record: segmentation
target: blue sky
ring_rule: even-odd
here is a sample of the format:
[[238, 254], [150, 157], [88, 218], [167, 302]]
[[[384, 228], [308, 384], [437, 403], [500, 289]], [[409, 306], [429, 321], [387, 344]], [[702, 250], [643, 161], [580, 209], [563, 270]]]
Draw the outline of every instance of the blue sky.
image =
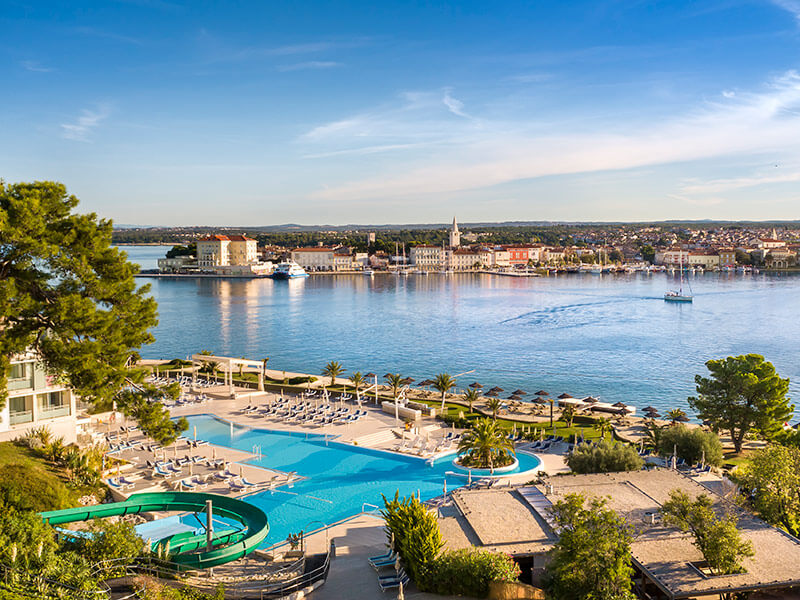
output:
[[181, 2], [146, 0], [48, 3], [5, 0], [0, 15], [0, 176], [7, 181], [60, 180], [82, 200], [82, 208], [126, 224], [221, 224], [446, 222], [456, 213], [461, 221], [540, 220], [635, 220], [682, 218], [800, 219], [800, 0], [529, 2]]

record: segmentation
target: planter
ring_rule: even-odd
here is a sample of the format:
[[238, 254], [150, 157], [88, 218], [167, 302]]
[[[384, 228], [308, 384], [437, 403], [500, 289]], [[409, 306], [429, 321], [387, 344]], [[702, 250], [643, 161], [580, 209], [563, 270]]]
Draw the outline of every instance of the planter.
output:
[[460, 464], [458, 457], [452, 461], [453, 466], [460, 471], [464, 473], [468, 473], [471, 472], [473, 476], [499, 475], [513, 471], [519, 466], [519, 462], [516, 456], [511, 464], [493, 469], [482, 469], [467, 467]]

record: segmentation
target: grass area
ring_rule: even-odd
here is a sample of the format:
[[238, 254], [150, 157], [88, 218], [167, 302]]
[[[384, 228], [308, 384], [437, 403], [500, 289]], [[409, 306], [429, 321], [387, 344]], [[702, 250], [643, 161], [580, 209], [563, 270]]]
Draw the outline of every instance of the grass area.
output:
[[39, 456], [31, 449], [17, 445], [12, 442], [1, 442], [0, 447], [0, 497], [8, 504], [14, 505], [22, 509], [38, 511], [56, 509], [77, 506], [79, 497], [89, 494], [95, 494], [102, 499], [105, 495], [105, 488], [81, 487], [69, 485], [62, 469], [51, 464]]
[[740, 453], [736, 453], [732, 451], [723, 454], [723, 465], [731, 469], [737, 467], [741, 466], [750, 462], [751, 451], [747, 450], [744, 450]]

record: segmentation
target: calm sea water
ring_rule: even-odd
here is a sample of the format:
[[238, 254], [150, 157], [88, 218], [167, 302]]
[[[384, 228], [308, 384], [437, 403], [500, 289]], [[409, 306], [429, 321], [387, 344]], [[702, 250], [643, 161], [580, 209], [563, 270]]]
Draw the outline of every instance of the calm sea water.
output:
[[[269, 368], [318, 373], [327, 361], [338, 360], [350, 371], [398, 372], [421, 381], [440, 372], [469, 373], [458, 378], [460, 389], [474, 381], [511, 390], [520, 388], [532, 394], [542, 388], [552, 394], [595, 395], [606, 401], [621, 401], [641, 407], [651, 404], [662, 410], [686, 406], [686, 398], [694, 392], [693, 375], [706, 372], [705, 360], [755, 351], [774, 363], [782, 376], [792, 378], [791, 396], [800, 398], [800, 301], [800, 276], [721, 274], [690, 276], [695, 303], [684, 305], [663, 302], [664, 291], [678, 286], [673, 275], [565, 275], [526, 279], [470, 274], [417, 276], [317, 276], [295, 281], [249, 280], [147, 280], [159, 305], [160, 322], [154, 333], [158, 341], [141, 351], [146, 358], [182, 357], [204, 349], [224, 355], [270, 358]], [[144, 268], [155, 268], [155, 260], [165, 254], [165, 247], [126, 247], [129, 257]]]

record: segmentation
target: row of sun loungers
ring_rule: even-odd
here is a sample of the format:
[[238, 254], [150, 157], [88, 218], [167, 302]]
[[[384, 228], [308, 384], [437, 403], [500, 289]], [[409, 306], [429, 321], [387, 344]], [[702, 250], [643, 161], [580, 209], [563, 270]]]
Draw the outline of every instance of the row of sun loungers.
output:
[[446, 438], [439, 440], [430, 440], [426, 441], [423, 437], [418, 435], [412, 440], [405, 440], [400, 444], [394, 447], [393, 451], [415, 454], [421, 456], [429, 456], [446, 451], [451, 449], [457, 438]]
[[[399, 588], [401, 584], [405, 587], [410, 583], [410, 579], [403, 568], [399, 568], [393, 573], [382, 575], [378, 574], [378, 582], [382, 591]], [[392, 551], [382, 555], [368, 558], [369, 563], [378, 573], [383, 569], [396, 567], [399, 556]]]

